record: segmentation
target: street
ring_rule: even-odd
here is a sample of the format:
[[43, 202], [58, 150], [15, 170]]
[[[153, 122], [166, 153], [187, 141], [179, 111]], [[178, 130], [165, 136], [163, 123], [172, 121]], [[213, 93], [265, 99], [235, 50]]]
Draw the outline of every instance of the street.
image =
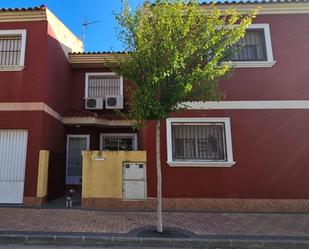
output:
[[[92, 246], [88, 247], [84, 246], [65, 246], [47, 245], [22, 245], [18, 244], [16, 245], [0, 245], [0, 249], [85, 249], [89, 248], [93, 249], [94, 248], [109, 249], [113, 248], [114, 249], [134, 249], [137, 247], [98, 247]], [[152, 249], [154, 248], [147, 247], [143, 247], [143, 249]], [[164, 249], [162, 246], [161, 249]]]

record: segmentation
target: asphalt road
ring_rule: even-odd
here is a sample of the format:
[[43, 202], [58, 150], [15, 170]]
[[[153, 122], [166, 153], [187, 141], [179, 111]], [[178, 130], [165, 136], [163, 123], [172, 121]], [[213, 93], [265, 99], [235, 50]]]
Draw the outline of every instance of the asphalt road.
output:
[[[50, 245], [52, 246], [46, 245], [41, 245], [43, 246], [37, 245], [30, 246], [28, 245], [23, 245], [17, 244], [19, 245], [0, 245], [0, 249], [137, 249], [134, 247], [97, 247], [73, 246], [60, 246]], [[142, 248], [145, 249], [154, 249], [156, 248], [144, 247]], [[160, 249], [164, 249], [162, 246]]]

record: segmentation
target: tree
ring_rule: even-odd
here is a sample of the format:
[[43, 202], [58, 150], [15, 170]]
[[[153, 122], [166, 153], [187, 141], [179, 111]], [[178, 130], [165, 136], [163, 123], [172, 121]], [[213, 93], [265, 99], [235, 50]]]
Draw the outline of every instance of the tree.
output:
[[197, 1], [173, 0], [158, 0], [151, 2], [147, 1], [133, 12], [126, 1], [123, 2], [123, 10], [116, 16], [119, 26], [118, 35], [129, 55], [118, 58], [117, 65], [114, 70], [125, 78], [133, 82], [134, 88], [130, 110], [130, 116], [139, 125], [151, 120], [157, 120], [156, 137], [157, 191], [157, 231], [162, 233], [162, 184], [160, 154], [160, 121], [167, 118], [168, 114], [186, 108], [182, 103], [190, 101], [220, 100], [221, 94], [217, 82], [228, 74], [230, 67], [222, 62], [226, 60], [234, 43], [244, 36], [246, 29], [255, 15], [254, 11], [246, 14], [240, 14], [234, 8], [223, 12], [213, 5], [202, 8]]

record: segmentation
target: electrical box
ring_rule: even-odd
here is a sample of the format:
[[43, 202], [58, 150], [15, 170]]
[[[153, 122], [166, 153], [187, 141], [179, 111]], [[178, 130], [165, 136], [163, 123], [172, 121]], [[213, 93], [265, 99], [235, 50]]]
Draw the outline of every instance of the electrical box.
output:
[[140, 162], [133, 163], [129, 163], [125, 162], [127, 163], [123, 163], [123, 199], [130, 200], [140, 200], [145, 199], [147, 198], [146, 177], [146, 167], [145, 163], [138, 163]]

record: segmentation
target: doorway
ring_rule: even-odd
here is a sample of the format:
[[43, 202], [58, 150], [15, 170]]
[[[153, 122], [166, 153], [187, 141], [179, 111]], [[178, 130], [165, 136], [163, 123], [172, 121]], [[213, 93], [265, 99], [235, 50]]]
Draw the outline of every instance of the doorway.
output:
[[89, 150], [90, 146], [90, 135], [67, 135], [67, 156], [66, 177], [66, 185], [81, 185], [82, 181], [82, 151]]

